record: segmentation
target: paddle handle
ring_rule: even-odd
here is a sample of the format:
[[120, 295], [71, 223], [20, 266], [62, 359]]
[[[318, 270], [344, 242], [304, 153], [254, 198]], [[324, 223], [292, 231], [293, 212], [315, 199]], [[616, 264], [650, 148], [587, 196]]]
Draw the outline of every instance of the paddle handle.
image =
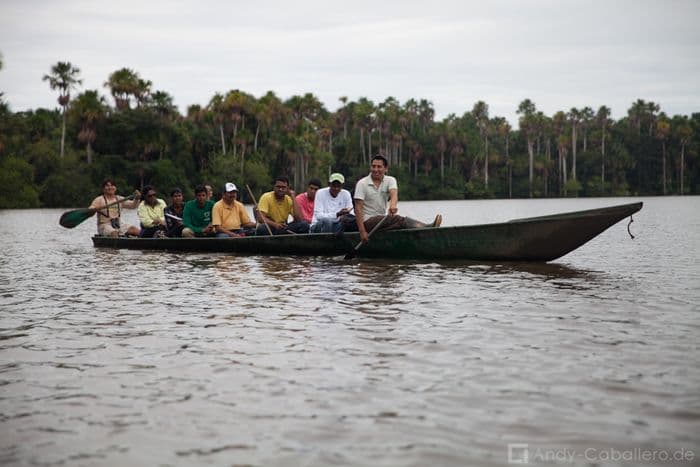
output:
[[135, 195], [131, 194], [133, 195], [128, 196], [121, 199], [107, 204], [98, 208], [90, 208], [90, 212], [91, 210], [94, 215], [94, 213], [106, 208], [116, 205], [135, 198]]
[[[345, 260], [349, 260], [353, 258], [358, 250], [363, 246], [364, 242], [360, 241], [353, 249], [353, 250], [344, 257]], [[389, 216], [389, 214], [387, 214], [374, 226], [368, 234], [368, 238], [378, 229]]]
[[[387, 213], [375, 226], [374, 226], [368, 234], [368, 239], [375, 231], [379, 230], [378, 229], [389, 216]], [[355, 247], [354, 249], [357, 250], [362, 246], [363, 242], [361, 240]]]
[[[248, 184], [246, 184], [246, 188], [249, 194], [250, 195], [254, 205], [254, 210], [258, 210], [258, 205], [255, 197], [253, 193]], [[263, 223], [266, 227], [270, 236], [273, 236], [270, 226], [265, 222], [263, 217]]]

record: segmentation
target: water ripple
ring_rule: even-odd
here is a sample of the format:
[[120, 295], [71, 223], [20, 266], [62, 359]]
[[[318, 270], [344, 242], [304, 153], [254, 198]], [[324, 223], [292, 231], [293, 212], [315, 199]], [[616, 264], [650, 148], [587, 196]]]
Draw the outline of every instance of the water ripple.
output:
[[[670, 210], [654, 209], [654, 199], [634, 220], [659, 237], [640, 232], [634, 243], [617, 226], [578, 251], [553, 264], [351, 261], [322, 258], [273, 257], [96, 250], [86, 241], [94, 225], [74, 229], [39, 230], [29, 239], [16, 234], [17, 226], [35, 221], [36, 213], [1, 211], [0, 233], [12, 239], [0, 264], [0, 463], [26, 465], [187, 465], [204, 463], [215, 465], [503, 465], [509, 442], [580, 449], [636, 446], [696, 449], [700, 446], [700, 349], [696, 343], [700, 322], [698, 286], [699, 236], [681, 239], [666, 224]], [[700, 227], [692, 203], [675, 218]], [[53, 221], [60, 212], [45, 211]]]

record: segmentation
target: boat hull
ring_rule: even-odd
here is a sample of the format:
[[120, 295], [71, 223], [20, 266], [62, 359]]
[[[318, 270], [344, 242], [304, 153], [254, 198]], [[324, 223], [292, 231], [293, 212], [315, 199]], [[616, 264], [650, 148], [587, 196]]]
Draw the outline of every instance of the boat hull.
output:
[[[357, 251], [358, 257], [373, 258], [439, 260], [512, 261], [552, 261], [574, 250], [595, 237], [614, 224], [640, 210], [643, 204], [639, 202], [611, 207], [531, 218], [513, 220], [505, 223], [387, 231], [375, 233], [369, 242]], [[218, 252], [238, 254], [273, 255], [322, 256], [346, 255], [359, 241], [359, 233], [346, 233], [340, 237], [330, 234], [313, 234], [228, 238], [134, 238], [93, 236], [94, 247], [105, 248], [205, 252]]]

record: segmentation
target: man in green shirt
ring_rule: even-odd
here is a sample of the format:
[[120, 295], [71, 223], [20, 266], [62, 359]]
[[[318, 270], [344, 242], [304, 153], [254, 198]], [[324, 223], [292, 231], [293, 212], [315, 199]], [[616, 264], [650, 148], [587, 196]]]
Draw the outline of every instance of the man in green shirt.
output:
[[204, 185], [197, 185], [195, 188], [195, 199], [188, 201], [185, 205], [183, 213], [183, 220], [184, 228], [182, 232], [182, 237], [188, 238], [197, 237], [207, 237], [215, 235], [215, 230], [212, 224], [212, 209], [214, 205], [213, 201], [207, 199], [207, 191]]

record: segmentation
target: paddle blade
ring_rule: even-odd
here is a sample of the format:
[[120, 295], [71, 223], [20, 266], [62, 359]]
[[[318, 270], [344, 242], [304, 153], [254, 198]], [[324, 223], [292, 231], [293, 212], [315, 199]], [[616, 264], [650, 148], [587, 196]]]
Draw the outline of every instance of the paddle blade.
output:
[[346, 260], [350, 260], [356, 257], [357, 252], [359, 249], [363, 244], [362, 240], [351, 250], [344, 256], [345, 261]]
[[58, 221], [60, 225], [66, 228], [73, 228], [85, 221], [87, 219], [94, 215], [95, 211], [91, 209], [87, 208], [82, 208], [84, 209], [79, 209], [65, 212]]

